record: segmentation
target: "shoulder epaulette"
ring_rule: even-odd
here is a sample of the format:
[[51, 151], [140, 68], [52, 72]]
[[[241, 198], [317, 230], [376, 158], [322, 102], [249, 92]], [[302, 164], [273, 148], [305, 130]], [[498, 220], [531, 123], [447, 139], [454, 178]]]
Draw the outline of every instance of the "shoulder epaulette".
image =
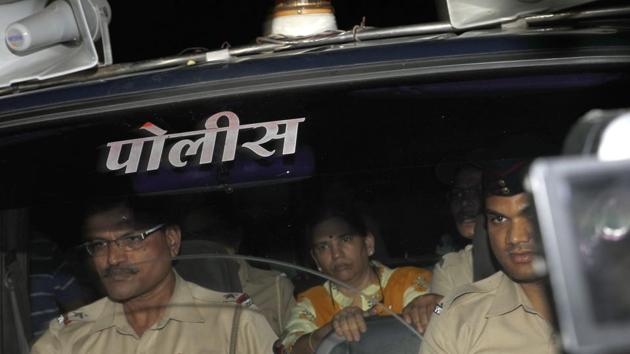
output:
[[89, 316], [85, 312], [77, 311], [72, 311], [57, 317], [57, 322], [62, 326], [66, 326], [72, 323], [73, 322], [84, 322], [89, 320]]

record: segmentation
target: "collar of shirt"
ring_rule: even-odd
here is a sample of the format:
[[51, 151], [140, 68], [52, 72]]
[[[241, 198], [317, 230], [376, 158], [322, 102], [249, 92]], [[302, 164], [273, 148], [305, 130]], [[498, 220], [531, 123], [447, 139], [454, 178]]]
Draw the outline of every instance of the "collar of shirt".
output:
[[496, 291], [496, 295], [492, 304], [488, 312], [487, 317], [494, 317], [506, 314], [522, 306], [525, 311], [534, 314], [538, 314], [533, 308], [529, 300], [519, 285], [515, 282], [511, 280], [508, 276], [501, 272], [502, 276], [498, 287]]
[[[361, 298], [361, 307], [364, 311], [370, 308], [380, 301], [381, 301], [380, 294], [381, 287], [385, 288], [389, 280], [393, 270], [378, 262], [372, 260], [371, 265], [376, 267], [381, 282], [380, 286], [376, 284], [371, 284], [361, 290], [362, 297]], [[353, 304], [354, 299], [343, 294], [333, 282], [331, 287], [329, 280], [324, 283], [324, 287], [328, 292], [332, 287], [333, 293], [332, 292], [333, 300], [343, 308], [350, 306]]]
[[[173, 270], [176, 280], [174, 292], [163, 316], [158, 322], [151, 327], [153, 329], [160, 329], [166, 326], [169, 321], [173, 320], [181, 322], [188, 322], [201, 323], [205, 320], [195, 305], [195, 301], [187, 282], [183, 279]], [[129, 324], [124, 313], [123, 304], [116, 302], [107, 299], [103, 311], [92, 327], [90, 334], [98, 332], [115, 326], [121, 333], [135, 335], [135, 333]]]

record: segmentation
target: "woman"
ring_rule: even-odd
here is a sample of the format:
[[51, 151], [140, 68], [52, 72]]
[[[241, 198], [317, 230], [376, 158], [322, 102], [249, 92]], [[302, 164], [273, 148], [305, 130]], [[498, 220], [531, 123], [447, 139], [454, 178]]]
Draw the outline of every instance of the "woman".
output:
[[320, 271], [356, 289], [361, 290], [360, 294], [327, 281], [322, 285], [314, 287], [298, 295], [297, 305], [292, 309], [290, 319], [285, 329], [283, 344], [293, 354], [313, 353], [323, 338], [333, 330], [348, 341], [359, 341], [361, 333], [366, 332], [365, 315], [386, 315], [391, 312], [402, 313], [407, 321], [416, 325], [419, 321], [419, 312], [413, 300], [426, 293], [431, 280], [431, 273], [423, 269], [412, 267], [405, 267], [390, 269], [381, 264], [369, 259], [374, 253], [375, 240], [362, 218], [351, 213], [330, 209], [323, 212], [309, 228], [307, 236], [311, 251], [311, 255]]

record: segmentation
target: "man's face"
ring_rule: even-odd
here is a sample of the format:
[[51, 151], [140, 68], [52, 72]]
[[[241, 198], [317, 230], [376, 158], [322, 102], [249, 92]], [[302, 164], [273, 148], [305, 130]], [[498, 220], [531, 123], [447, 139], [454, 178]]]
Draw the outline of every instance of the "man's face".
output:
[[[92, 258], [96, 270], [110, 298], [115, 301], [124, 302], [138, 297], [148, 293], [166, 279], [171, 270], [171, 257], [175, 256], [179, 250], [180, 240], [180, 233], [178, 227], [168, 227], [156, 231], [142, 241], [137, 249], [131, 250], [122, 248], [112, 242], [104, 249], [102, 254], [95, 254]], [[92, 215], [85, 220], [84, 228], [85, 236], [88, 241], [101, 240], [115, 240], [128, 235], [136, 235], [155, 225], [140, 229], [133, 227], [133, 216], [131, 211], [124, 207], [120, 207]]]
[[463, 236], [472, 240], [474, 233], [476, 216], [480, 213], [481, 186], [482, 172], [479, 170], [471, 167], [462, 169], [457, 175], [455, 181], [450, 197], [450, 210], [455, 222], [458, 232]]
[[535, 240], [535, 228], [532, 222], [531, 207], [526, 194], [522, 193], [514, 196], [490, 196], [486, 198], [486, 210], [488, 235], [493, 252], [506, 274], [516, 282], [532, 282], [541, 278], [534, 272], [533, 265], [534, 258], [538, 250]]
[[352, 230], [351, 226], [346, 222], [339, 218], [330, 218], [316, 225], [313, 231], [312, 255], [319, 267], [321, 267], [323, 272], [351, 285], [361, 278], [367, 272], [369, 272], [369, 257], [374, 251], [374, 239], [372, 235], [362, 236]]

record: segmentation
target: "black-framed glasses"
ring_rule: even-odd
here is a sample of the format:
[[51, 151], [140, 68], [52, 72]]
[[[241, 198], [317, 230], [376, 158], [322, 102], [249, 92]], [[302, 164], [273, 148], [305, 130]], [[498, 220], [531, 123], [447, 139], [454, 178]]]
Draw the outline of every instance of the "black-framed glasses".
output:
[[111, 243], [115, 243], [116, 246], [128, 252], [140, 249], [142, 246], [145, 239], [165, 226], [165, 224], [159, 224], [140, 233], [127, 235], [121, 237], [114, 240], [95, 240], [84, 243], [81, 246], [85, 248], [88, 254], [93, 257], [103, 256], [107, 254], [108, 247]]
[[473, 186], [475, 187], [462, 188], [456, 187], [451, 190], [448, 194], [448, 199], [454, 201], [460, 201], [466, 199], [480, 199], [482, 194], [482, 190], [481, 186]]

